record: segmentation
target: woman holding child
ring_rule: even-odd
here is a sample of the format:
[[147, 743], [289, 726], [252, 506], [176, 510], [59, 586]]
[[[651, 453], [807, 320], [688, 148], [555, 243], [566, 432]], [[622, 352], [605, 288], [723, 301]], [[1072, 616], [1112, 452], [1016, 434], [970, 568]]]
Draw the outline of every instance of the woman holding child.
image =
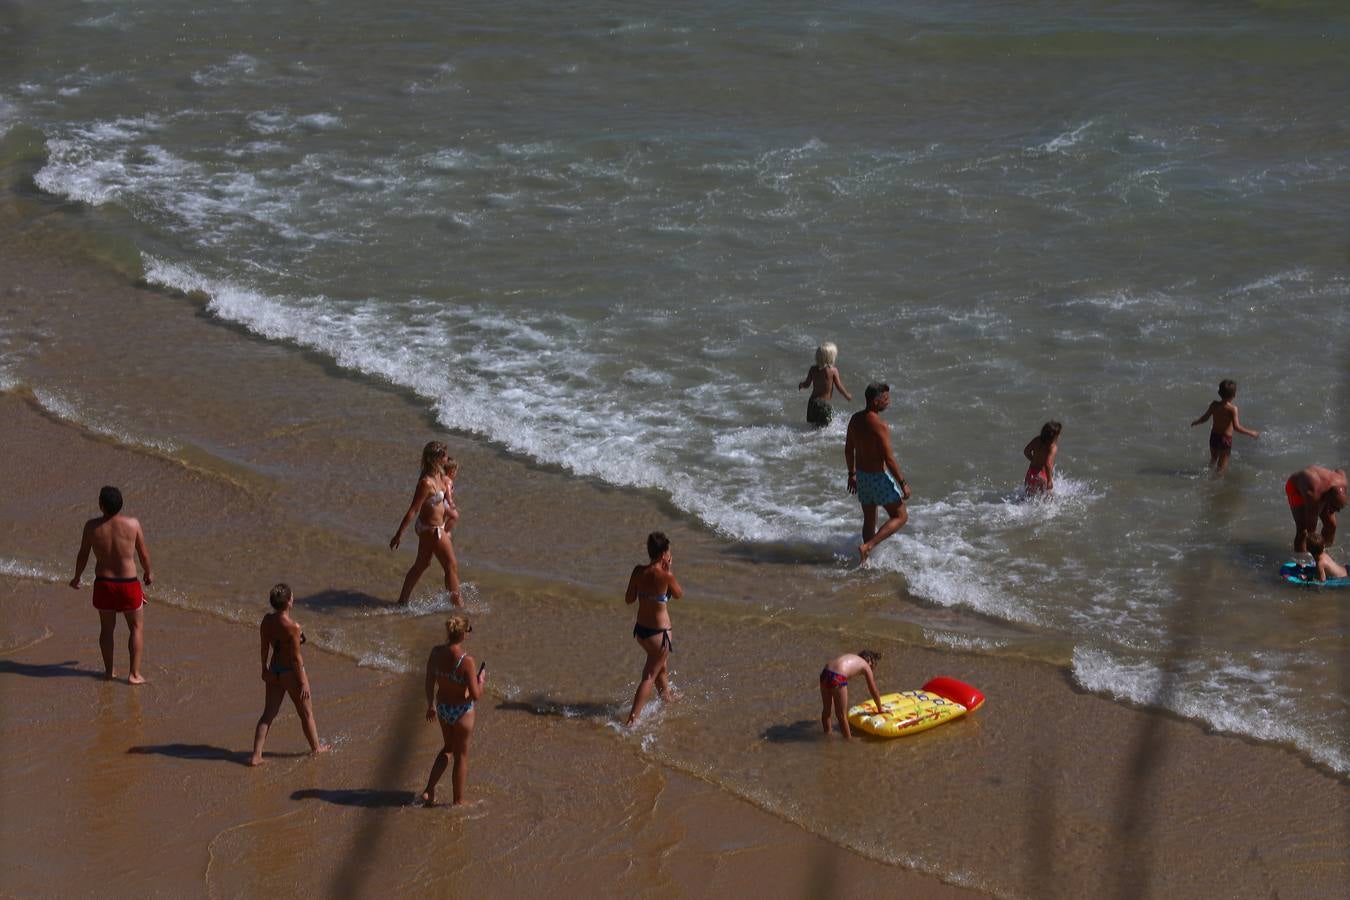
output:
[[451, 531], [459, 516], [453, 497], [453, 480], [459, 466], [448, 454], [448, 449], [443, 442], [433, 441], [426, 444], [422, 453], [421, 472], [412, 501], [389, 545], [391, 550], [396, 550], [408, 525], [415, 522], [414, 531], [418, 536], [417, 555], [404, 580], [398, 603], [406, 605], [417, 582], [434, 557], [440, 562], [445, 574], [445, 586], [453, 606], [462, 607], [457, 561], [451, 539]]

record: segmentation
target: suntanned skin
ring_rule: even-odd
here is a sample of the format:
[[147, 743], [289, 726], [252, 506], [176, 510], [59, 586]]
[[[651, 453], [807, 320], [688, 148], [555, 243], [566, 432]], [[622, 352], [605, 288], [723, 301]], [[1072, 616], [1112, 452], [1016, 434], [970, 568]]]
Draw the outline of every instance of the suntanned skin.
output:
[[[427, 701], [426, 720], [439, 722], [443, 736], [443, 746], [435, 760], [425, 789], [421, 796], [424, 806], [434, 806], [437, 784], [453, 758], [452, 783], [452, 804], [456, 806], [466, 805], [465, 792], [467, 780], [469, 745], [475, 722], [476, 708], [467, 712], [452, 724], [448, 725], [437, 716], [436, 703], [458, 706], [471, 701], [476, 703], [482, 695], [487, 672], [478, 672], [474, 658], [464, 651], [462, 638], [458, 643], [438, 645], [432, 649], [426, 665], [425, 692]], [[468, 683], [462, 685], [443, 674], [455, 671], [457, 662], [459, 671]]]
[[[1028, 460], [1031, 467], [1046, 472], [1046, 478], [1044, 492], [1053, 492], [1054, 482], [1054, 465], [1058, 451], [1058, 440], [1051, 441], [1048, 445], [1038, 434], [1024, 447], [1024, 457]], [[1028, 485], [1028, 491], [1038, 490]]]
[[1330, 558], [1327, 553], [1323, 552], [1316, 556], [1315, 560], [1318, 582], [1324, 582], [1330, 579], [1347, 578], [1347, 569]]
[[1328, 547], [1333, 545], [1337, 527], [1337, 512], [1345, 507], [1347, 500], [1347, 476], [1345, 471], [1340, 469], [1333, 470], [1318, 466], [1310, 466], [1292, 474], [1289, 479], [1304, 501], [1302, 506], [1290, 508], [1296, 527], [1294, 542], [1294, 552], [1307, 552], [1307, 534], [1316, 532], [1320, 520], [1322, 528], [1321, 535], [1324, 545]]
[[[264, 710], [256, 726], [254, 744], [250, 765], [256, 766], [264, 764], [263, 749], [267, 735], [285, 697], [289, 694], [300, 718], [303, 732], [314, 754], [326, 752], [330, 748], [319, 740], [312, 705], [311, 692], [301, 653], [301, 626], [289, 616], [295, 602], [291, 597], [283, 609], [265, 615], [259, 626], [262, 679], [266, 686]], [[269, 667], [269, 653], [274, 653], [277, 664], [290, 670], [274, 675]]]
[[[1259, 432], [1245, 428], [1240, 424], [1238, 409], [1232, 400], [1219, 399], [1211, 402], [1205, 413], [1191, 423], [1192, 427], [1213, 419], [1211, 434], [1217, 434], [1230, 438], [1235, 432], [1254, 438], [1259, 438]], [[1226, 471], [1232, 449], [1224, 447], [1210, 447], [1211, 456], [1210, 465], [1214, 466], [1217, 472]]]
[[[72, 588], [80, 589], [90, 553], [95, 556], [95, 577], [114, 578], [135, 578], [137, 574], [136, 559], [140, 561], [143, 582], [147, 587], [153, 583], [151, 565], [141, 525], [137, 519], [118, 513], [110, 515], [104, 509], [104, 514], [85, 523], [76, 562], [75, 575], [69, 583]], [[130, 632], [128, 644], [130, 659], [128, 683], [134, 685], [147, 683], [141, 672], [143, 645], [143, 607], [123, 613]], [[113, 656], [117, 611], [98, 610], [100, 617], [99, 645], [104, 664], [106, 680], [114, 679]]]
[[[889, 427], [879, 416], [889, 405], [891, 395], [887, 392], [875, 396], [866, 409], [853, 415], [848, 424], [844, 452], [848, 472], [847, 489], [852, 495], [858, 492], [856, 472], [875, 472], [889, 471], [902, 492], [903, 501], [910, 499], [910, 489], [905, 481], [892, 451]], [[872, 550], [906, 524], [909, 513], [902, 502], [885, 505], [889, 520], [878, 530], [876, 526], [876, 504], [863, 504], [863, 542], [858, 548], [861, 563], [865, 564]]]
[[670, 689], [667, 671], [670, 652], [664, 638], [673, 635], [667, 604], [649, 598], [665, 594], [671, 599], [681, 599], [682, 591], [673, 573], [673, 556], [669, 548], [659, 558], [646, 564], [634, 567], [625, 594], [625, 605], [638, 604], [637, 624], [647, 628], [668, 630], [670, 635], [655, 634], [645, 639], [636, 639], [646, 652], [647, 657], [626, 725], [633, 725], [650, 697], [654, 688], [665, 702], [678, 701], [679, 695]]
[[[407, 604], [417, 582], [428, 567], [433, 557], [439, 561], [445, 574], [445, 586], [455, 607], [463, 607], [456, 556], [451, 538], [451, 530], [458, 517], [458, 511], [448, 504], [442, 504], [433, 509], [423, 510], [424, 503], [431, 494], [444, 490], [448, 498], [453, 488], [451, 476], [443, 471], [432, 475], [420, 477], [410, 505], [389, 544], [391, 551], [399, 548], [403, 532], [420, 515], [424, 531], [418, 537], [417, 555], [404, 580], [398, 601], [400, 605]], [[438, 540], [435, 530], [425, 530], [428, 527], [443, 526]], [[444, 452], [440, 457], [443, 464], [449, 456]]]
[[838, 389], [848, 402], [852, 402], [853, 398], [843, 385], [837, 367], [832, 365], [825, 367], [812, 365], [808, 370], [804, 379], [799, 384], [799, 390], [811, 387], [810, 399], [819, 399], [827, 401], [832, 399], [834, 389]]
[[[835, 687], [822, 679], [819, 683], [822, 702], [822, 723], [824, 734], [828, 735], [831, 729], [830, 720], [832, 707], [837, 719], [841, 733], [846, 740], [852, 737], [847, 715], [848, 705], [848, 686]], [[882, 703], [871, 666], [860, 656], [849, 653], [837, 657], [826, 664], [826, 668], [846, 678], [851, 679], [861, 674], [866, 680], [868, 689], [879, 711], [882, 709]]]

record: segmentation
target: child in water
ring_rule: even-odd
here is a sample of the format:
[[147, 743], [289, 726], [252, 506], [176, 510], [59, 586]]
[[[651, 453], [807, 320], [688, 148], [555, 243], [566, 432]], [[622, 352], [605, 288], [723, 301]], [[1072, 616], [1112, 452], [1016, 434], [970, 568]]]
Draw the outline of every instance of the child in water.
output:
[[831, 342], [822, 342], [815, 351], [815, 365], [811, 366], [799, 386], [800, 390], [811, 386], [812, 392], [807, 405], [807, 422], [817, 427], [827, 427], [833, 418], [833, 410], [830, 401], [835, 387], [850, 403], [853, 398], [843, 385], [835, 362], [837, 358], [837, 346]]
[[1221, 380], [1218, 388], [1219, 400], [1212, 401], [1204, 414], [1191, 423], [1192, 428], [1212, 418], [1213, 422], [1209, 442], [1211, 460], [1210, 465], [1215, 467], [1216, 472], [1226, 471], [1233, 444], [1233, 435], [1235, 431], [1253, 438], [1259, 437], [1259, 432], [1247, 429], [1240, 424], [1238, 418], [1238, 409], [1233, 402], [1237, 388], [1236, 382], [1230, 379]]
[[849, 678], [861, 675], [865, 678], [869, 690], [878, 710], [882, 708], [881, 698], [875, 682], [873, 669], [882, 656], [878, 653], [870, 650], [862, 650], [855, 654], [847, 653], [828, 662], [819, 675], [819, 685], [822, 702], [822, 726], [826, 736], [831, 732], [830, 719], [832, 707], [837, 718], [840, 729], [845, 739], [852, 738], [847, 716], [849, 706], [847, 689]]
[[1058, 451], [1057, 441], [1062, 429], [1061, 423], [1052, 420], [1044, 424], [1039, 435], [1031, 440], [1024, 449], [1024, 456], [1030, 462], [1025, 477], [1026, 492], [1028, 496], [1051, 492], [1054, 486], [1054, 466]]
[[1316, 581], [1324, 582], [1330, 579], [1347, 578], [1347, 569], [1333, 560], [1325, 551], [1325, 546], [1321, 535], [1311, 534], [1306, 539], [1308, 552], [1312, 555], [1314, 564], [1316, 568]]

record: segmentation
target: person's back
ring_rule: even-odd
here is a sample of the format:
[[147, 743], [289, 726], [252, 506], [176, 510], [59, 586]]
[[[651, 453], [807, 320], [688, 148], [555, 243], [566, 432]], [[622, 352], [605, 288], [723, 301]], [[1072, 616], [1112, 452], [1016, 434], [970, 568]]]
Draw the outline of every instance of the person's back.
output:
[[815, 364], [809, 368], [805, 378], [799, 384], [799, 390], [810, 386], [811, 392], [807, 406], [807, 422], [820, 428], [829, 425], [833, 418], [833, 410], [830, 404], [836, 386], [847, 401], [852, 401], [852, 396], [843, 385], [835, 362], [837, 358], [837, 348], [833, 343], [824, 342], [816, 349]]
[[1312, 555], [1314, 565], [1316, 569], [1316, 580], [1323, 583], [1329, 579], [1339, 579], [1347, 577], [1347, 569], [1336, 562], [1325, 552], [1324, 542], [1320, 536], [1312, 535], [1307, 540], [1308, 552]]
[[110, 578], [136, 578], [136, 543], [142, 531], [138, 519], [116, 514], [91, 519], [88, 523], [90, 547], [95, 558], [95, 575]]
[[1054, 487], [1054, 467], [1058, 450], [1058, 439], [1062, 430], [1062, 424], [1056, 421], [1049, 421], [1044, 424], [1039, 435], [1031, 440], [1024, 449], [1024, 457], [1028, 460], [1029, 464], [1024, 481], [1027, 492], [1032, 494], [1052, 491]]
[[1238, 409], [1234, 402], [1237, 390], [1237, 383], [1229, 378], [1220, 382], [1218, 390], [1220, 399], [1210, 403], [1205, 413], [1191, 423], [1192, 427], [1203, 423], [1208, 420], [1212, 420], [1209, 444], [1212, 465], [1220, 472], [1226, 469], [1233, 446], [1233, 436], [1235, 432], [1254, 438], [1259, 437], [1259, 432], [1245, 428], [1240, 423]]

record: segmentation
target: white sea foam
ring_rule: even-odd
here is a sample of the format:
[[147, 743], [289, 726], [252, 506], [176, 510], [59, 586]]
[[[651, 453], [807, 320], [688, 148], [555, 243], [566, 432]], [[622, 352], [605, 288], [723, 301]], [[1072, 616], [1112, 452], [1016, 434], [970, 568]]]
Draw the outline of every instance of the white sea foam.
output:
[[1045, 143], [1038, 145], [1035, 149], [1045, 153], [1060, 153], [1079, 144], [1095, 124], [1095, 120], [1091, 120], [1060, 134]]
[[5, 557], [0, 557], [0, 575], [16, 578], [20, 578], [55, 583], [64, 581], [63, 576], [50, 567], [40, 563], [31, 563]]
[[34, 399], [44, 411], [53, 416], [91, 432], [110, 438], [123, 445], [157, 450], [166, 453], [172, 453], [178, 446], [170, 440], [137, 435], [97, 414], [91, 413], [80, 401], [44, 388], [34, 388], [33, 393]]
[[216, 86], [228, 84], [256, 73], [259, 63], [257, 59], [247, 54], [238, 53], [224, 63], [207, 67], [192, 74], [191, 79], [200, 86]]
[[1297, 690], [1286, 686], [1279, 676], [1280, 662], [1266, 665], [1260, 658], [1250, 661], [1203, 659], [1183, 661], [1177, 671], [1165, 674], [1156, 663], [1146, 659], [1125, 659], [1101, 649], [1079, 647], [1074, 650], [1072, 668], [1074, 680], [1086, 690], [1146, 706], [1159, 706], [1223, 731], [1267, 741], [1293, 745], [1318, 762], [1342, 774], [1350, 773], [1350, 755], [1335, 737], [1334, 721], [1309, 717]]

